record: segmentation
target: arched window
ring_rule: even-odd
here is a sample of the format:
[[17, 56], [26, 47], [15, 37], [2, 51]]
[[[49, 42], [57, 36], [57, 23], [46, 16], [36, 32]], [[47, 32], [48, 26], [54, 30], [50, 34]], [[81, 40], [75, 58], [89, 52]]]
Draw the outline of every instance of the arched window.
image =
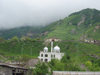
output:
[[45, 53], [45, 57], [48, 57], [47, 53], [46, 55]]
[[40, 60], [43, 61], [43, 59]]
[[41, 54], [41, 57], [43, 57], [43, 54]]
[[45, 62], [49, 61], [47, 60], [49, 59], [45, 59]]

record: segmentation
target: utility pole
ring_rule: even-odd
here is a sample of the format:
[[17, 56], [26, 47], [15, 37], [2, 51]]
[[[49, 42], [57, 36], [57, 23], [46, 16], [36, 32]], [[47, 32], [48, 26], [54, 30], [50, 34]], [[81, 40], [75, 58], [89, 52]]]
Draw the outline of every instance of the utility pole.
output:
[[24, 44], [25, 46], [25, 42], [22, 46], [21, 53], [22, 56], [23, 48]]
[[32, 49], [33, 45], [31, 48], [31, 57], [32, 55]]

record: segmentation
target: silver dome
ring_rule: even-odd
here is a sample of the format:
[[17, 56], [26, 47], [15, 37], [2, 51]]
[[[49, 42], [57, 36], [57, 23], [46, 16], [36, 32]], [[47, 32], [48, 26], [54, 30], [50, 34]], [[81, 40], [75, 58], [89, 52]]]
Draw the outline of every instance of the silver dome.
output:
[[48, 52], [48, 48], [46, 47], [44, 47], [44, 52]]
[[60, 52], [60, 47], [56, 46], [54, 48], [54, 52]]

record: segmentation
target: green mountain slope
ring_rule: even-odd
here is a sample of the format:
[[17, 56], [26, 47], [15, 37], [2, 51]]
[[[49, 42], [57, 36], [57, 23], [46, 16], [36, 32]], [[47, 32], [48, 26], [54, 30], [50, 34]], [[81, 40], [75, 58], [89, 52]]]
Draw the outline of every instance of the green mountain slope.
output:
[[9, 59], [12, 60], [16, 60], [14, 59], [18, 56], [25, 55], [29, 56], [33, 58], [37, 58], [39, 54], [39, 51], [43, 49], [43, 42], [32, 42], [28, 41], [30, 42], [10, 42], [0, 43], [0, 57], [3, 57], [9, 60]]
[[[91, 44], [84, 43], [78, 42], [67, 41], [69, 42], [61, 41], [63, 42], [54, 42], [54, 46], [58, 45], [61, 49], [61, 52], [63, 52], [70, 56], [72, 61], [74, 61], [76, 63], [83, 63], [89, 60], [91, 61], [95, 61], [99, 59], [100, 57], [100, 46]], [[0, 59], [2, 59], [1, 57], [3, 57], [9, 60], [14, 60], [18, 55], [22, 56], [20, 55], [25, 55], [29, 56], [33, 58], [37, 58], [39, 55], [39, 53], [41, 50], [42, 52], [44, 47], [43, 42], [6, 42], [4, 43], [0, 43], [0, 55]], [[50, 42], [47, 47], [49, 48], [49, 52], [51, 48], [51, 46]]]
[[26, 36], [32, 38], [33, 38], [37, 37], [40, 32], [41, 34], [42, 29], [46, 28], [41, 26], [39, 27], [33, 27], [27, 26], [25, 27], [16, 28], [12, 29], [4, 30], [0, 30], [0, 37], [2, 37], [6, 39], [10, 39], [15, 36], [18, 36], [16, 37], [21, 38], [22, 36]]
[[27, 26], [27, 27], [16, 28], [8, 30], [0, 30], [0, 37], [2, 37], [6, 39], [10, 39], [15, 36], [19, 37], [20, 39], [23, 36], [28, 36], [26, 37], [34, 38], [38, 37], [44, 39], [54, 37], [56, 37], [63, 40], [70, 40], [75, 39], [73, 40], [78, 40], [91, 39], [89, 38], [93, 39], [100, 40], [100, 35], [99, 37], [100, 29], [100, 11], [95, 9], [88, 9], [90, 8], [82, 10], [81, 11], [70, 14], [69, 16], [61, 20], [55, 22], [45, 27], [31, 27]]
[[43, 37], [45, 38], [56, 37], [63, 40], [69, 40], [73, 39], [77, 40], [81, 40], [89, 38], [95, 39], [99, 40], [100, 38], [99, 34], [100, 32], [100, 11], [95, 9], [86, 9], [82, 10], [78, 12], [76, 12], [63, 19], [53, 23], [45, 28], [43, 32], [48, 32], [48, 34]]

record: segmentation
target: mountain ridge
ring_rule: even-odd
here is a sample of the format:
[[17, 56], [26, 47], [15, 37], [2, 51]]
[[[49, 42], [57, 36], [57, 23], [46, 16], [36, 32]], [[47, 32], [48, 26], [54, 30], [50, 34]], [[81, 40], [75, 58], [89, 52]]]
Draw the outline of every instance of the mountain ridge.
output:
[[73, 40], [71, 39], [77, 40], [81, 40], [93, 38], [92, 39], [100, 40], [99, 38], [100, 38], [98, 35], [99, 35], [100, 29], [99, 31], [100, 25], [100, 12], [99, 10], [87, 8], [88, 9], [84, 9], [80, 11], [70, 14], [69, 16], [52, 23], [51, 24], [44, 27], [40, 26], [42, 27], [29, 27], [29, 26], [18, 28], [8, 30], [4, 30], [0, 31], [0, 37], [4, 37], [5, 39], [9, 39], [10, 37], [10, 39], [15, 36], [18, 36], [16, 37], [21, 38], [23, 36], [29, 37], [32, 38], [38, 38], [36, 37], [43, 39], [54, 37], [56, 37], [63, 40]]
[[[73, 13], [67, 17], [61, 20], [57, 21], [56, 22], [51, 24], [52, 25], [47, 26], [47, 28], [45, 28], [44, 32], [47, 31], [51, 31], [43, 38], [57, 37], [64, 40], [72, 40], [70, 39], [78, 40], [82, 40], [92, 38], [93, 39], [99, 40], [99, 31], [98, 27], [99, 29], [100, 23], [100, 11], [95, 9], [91, 9], [87, 8], [87, 9], [82, 10], [78, 12]], [[94, 30], [97, 31], [98, 31], [98, 32], [94, 32]], [[97, 35], [95, 35], [91, 34], [93, 33], [95, 34]], [[82, 39], [81, 38], [81, 37], [85, 37]], [[91, 33], [88, 32], [93, 32]], [[97, 26], [98, 28], [96, 28]]]

